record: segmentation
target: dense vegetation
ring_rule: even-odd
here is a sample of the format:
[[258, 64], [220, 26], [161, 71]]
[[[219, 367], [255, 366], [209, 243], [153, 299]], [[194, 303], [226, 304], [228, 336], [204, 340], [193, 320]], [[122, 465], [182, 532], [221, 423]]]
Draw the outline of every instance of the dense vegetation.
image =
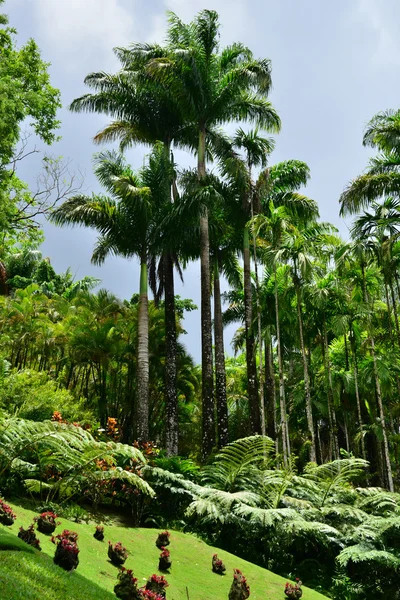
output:
[[[165, 45], [139, 44], [114, 49], [121, 65], [118, 73], [90, 73], [85, 80], [91, 92], [73, 101], [71, 110], [103, 113], [110, 120], [94, 139], [96, 143], [119, 142], [119, 151], [103, 150], [94, 156], [94, 169], [103, 193], [85, 195], [65, 162], [46, 156], [36, 192], [17, 177], [18, 163], [30, 154], [29, 139], [20, 132], [23, 120], [30, 116], [36, 134], [49, 144], [54, 142], [60, 93], [50, 85], [47, 68], [33, 40], [18, 50], [14, 33], [2, 16], [0, 85], [5, 91], [0, 102], [0, 234], [0, 489], [6, 496], [27, 496], [79, 513], [83, 500], [97, 507], [110, 504], [131, 513], [135, 523], [186, 528], [218, 546], [286, 576], [301, 576], [303, 581], [338, 598], [395, 597], [398, 568], [399, 486], [400, 301], [400, 177], [400, 111], [385, 111], [371, 118], [362, 142], [377, 150], [363, 174], [349, 183], [339, 200], [341, 215], [356, 215], [347, 241], [340, 238], [334, 225], [319, 221], [318, 203], [304, 193], [311, 171], [299, 158], [269, 164], [276, 141], [266, 134], [279, 133], [280, 119], [267, 97], [272, 84], [270, 60], [256, 58], [240, 43], [220, 48], [218, 14], [204, 10], [188, 25], [171, 13]], [[38, 250], [43, 235], [36, 218], [45, 215], [58, 226], [85, 226], [98, 232], [92, 260], [101, 265], [110, 254], [140, 261], [140, 278], [130, 300], [120, 300], [107, 290], [94, 291], [100, 281], [87, 277], [76, 282], [69, 271], [59, 275]], [[174, 280], [192, 260], [200, 262], [202, 364], [197, 367], [183, 344], [185, 311], [197, 309], [192, 301], [175, 296]], [[123, 152], [132, 145], [147, 145], [143, 168], [129, 166]], [[197, 169], [182, 170], [174, 161], [173, 149], [183, 149], [197, 157]], [[234, 340], [235, 358], [225, 357], [224, 324], [238, 323]], [[235, 122], [239, 129], [229, 138], [222, 126]], [[230, 291], [221, 296], [221, 276], [229, 283]]]

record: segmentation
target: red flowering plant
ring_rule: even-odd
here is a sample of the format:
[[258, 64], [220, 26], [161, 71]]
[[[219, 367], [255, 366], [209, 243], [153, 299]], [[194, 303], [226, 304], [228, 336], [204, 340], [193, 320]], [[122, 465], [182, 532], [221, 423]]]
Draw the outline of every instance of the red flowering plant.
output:
[[34, 520], [37, 524], [37, 528], [40, 532], [45, 534], [49, 534], [53, 533], [57, 525], [61, 524], [56, 521], [57, 515], [50, 511], [46, 511], [35, 517]]
[[57, 545], [54, 558], [54, 563], [68, 571], [75, 569], [79, 563], [78, 555], [79, 553], [79, 549], [77, 545], [78, 533], [68, 530], [64, 530], [62, 533], [56, 536], [52, 536], [51, 541]]
[[224, 564], [221, 559], [218, 559], [218, 555], [214, 554], [212, 558], [212, 571], [215, 573], [222, 575], [226, 572], [226, 568]]
[[234, 576], [232, 584], [230, 589], [229, 596], [228, 595], [229, 600], [246, 600], [250, 595], [250, 589], [245, 577], [239, 569], [234, 569]]
[[128, 552], [126, 548], [125, 548], [120, 541], [113, 545], [109, 540], [108, 545], [108, 556], [110, 560], [114, 565], [119, 566], [124, 564], [128, 556]]
[[95, 532], [93, 535], [94, 538], [99, 541], [103, 541], [104, 539], [104, 526], [100, 525], [97, 525], [95, 531]]
[[148, 590], [153, 592], [157, 594], [162, 598], [166, 598], [166, 589], [169, 585], [167, 581], [163, 575], [159, 576], [160, 575], [153, 574], [148, 580], [145, 587], [147, 591]]
[[284, 592], [286, 596], [287, 597], [293, 599], [297, 599], [301, 598], [303, 593], [302, 588], [302, 583], [299, 578], [296, 578], [296, 583], [294, 584], [287, 582], [285, 586]]
[[13, 511], [11, 507], [7, 504], [0, 497], [0, 523], [1, 523], [6, 526], [12, 526], [16, 518], [16, 514]]
[[37, 549], [37, 550], [41, 550], [40, 543], [39, 539], [36, 536], [34, 528], [34, 524], [33, 523], [26, 529], [25, 529], [21, 526], [19, 529], [18, 537], [24, 541], [26, 543]]
[[157, 548], [161, 549], [166, 546], [170, 545], [170, 534], [167, 530], [163, 532], [159, 533], [155, 543], [156, 543]]
[[137, 587], [137, 579], [133, 575], [133, 570], [128, 570], [122, 567], [118, 574], [118, 579], [117, 583], [114, 587], [114, 592], [117, 597], [121, 600], [135, 600], [139, 599], [139, 591]]
[[168, 550], [163, 547], [161, 549], [162, 551], [159, 558], [159, 570], [162, 571], [166, 571], [170, 569], [172, 565], [172, 561], [170, 557], [170, 553], [169, 550]]

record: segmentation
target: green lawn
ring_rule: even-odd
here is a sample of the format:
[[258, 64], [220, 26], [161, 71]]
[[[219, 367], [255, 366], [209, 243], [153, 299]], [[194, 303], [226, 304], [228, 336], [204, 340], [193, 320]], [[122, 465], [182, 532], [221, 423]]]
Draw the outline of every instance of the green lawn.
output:
[[[98, 542], [93, 538], [94, 526], [72, 523], [62, 518], [56, 533], [65, 528], [71, 529], [79, 533], [78, 545], [80, 549], [78, 570], [69, 574], [53, 564], [52, 559], [55, 547], [47, 536], [38, 533], [42, 548], [42, 553], [32, 549], [16, 537], [20, 525], [27, 526], [32, 522], [34, 513], [18, 506], [12, 505], [18, 517], [12, 528], [0, 525], [0, 600], [93, 600], [114, 599], [113, 589], [118, 571], [107, 559], [107, 541], [121, 541], [131, 553], [124, 566], [132, 568], [141, 585], [152, 573], [157, 573], [159, 551], [154, 544], [158, 531], [153, 529], [136, 529], [112, 526], [105, 527], [105, 542]], [[192, 535], [172, 531], [170, 547], [172, 563], [171, 571], [166, 577], [170, 585], [167, 591], [167, 600], [227, 600], [234, 567], [241, 569], [247, 578], [251, 591], [251, 598], [255, 600], [281, 600], [285, 598], [283, 591], [285, 579], [226, 552], [212, 548]], [[228, 573], [222, 577], [211, 572], [211, 558], [215, 551], [225, 563]], [[305, 587], [302, 600], [321, 600], [326, 597]]]

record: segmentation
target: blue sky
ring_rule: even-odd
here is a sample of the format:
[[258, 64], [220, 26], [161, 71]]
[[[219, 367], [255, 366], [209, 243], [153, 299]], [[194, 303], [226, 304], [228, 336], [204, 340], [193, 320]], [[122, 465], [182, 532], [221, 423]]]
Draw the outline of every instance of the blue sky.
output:
[[[221, 45], [239, 41], [248, 45], [257, 57], [271, 58], [273, 70], [273, 89], [271, 99], [282, 119], [282, 128], [270, 163], [293, 158], [308, 162], [312, 177], [305, 193], [319, 202], [321, 219], [334, 223], [346, 238], [348, 224], [338, 217], [338, 198], [345, 184], [365, 168], [369, 154], [361, 143], [363, 127], [377, 111], [399, 107], [400, 89], [400, 38], [398, 34], [400, 3], [396, 0], [217, 0], [210, 3], [192, 0], [7, 0], [3, 10], [9, 15], [11, 24], [17, 28], [19, 43], [32, 36], [41, 48], [43, 58], [51, 63], [50, 70], [53, 84], [61, 89], [63, 108], [60, 112], [62, 139], [49, 152], [71, 159], [76, 168], [85, 171], [84, 189], [88, 192], [99, 190], [91, 171], [91, 158], [96, 149], [91, 138], [108, 122], [105, 116], [71, 114], [66, 107], [72, 100], [86, 91], [83, 80], [88, 73], [99, 70], [114, 71], [119, 67], [111, 48], [126, 45], [133, 41], [163, 41], [166, 28], [166, 10], [173, 10], [184, 20], [189, 20], [202, 8], [212, 8], [219, 12], [222, 25]], [[45, 223], [46, 241], [42, 249], [44, 254], [51, 257], [53, 266], [60, 271], [70, 266], [78, 278], [90, 273], [102, 279], [102, 285], [122, 297], [129, 298], [139, 287], [139, 271], [137, 262], [111, 258], [100, 268], [89, 264], [95, 233], [81, 229], [57, 229]], [[185, 273], [185, 285], [177, 285], [177, 293], [200, 303], [200, 270], [198, 264], [192, 264]], [[199, 311], [187, 316], [185, 343], [197, 361], [200, 357], [200, 330]], [[25, 161], [20, 174], [32, 183], [35, 178], [39, 162], [33, 158]], [[145, 150], [138, 147], [127, 154], [133, 167], [141, 167]], [[193, 163], [193, 157], [178, 152], [176, 158], [183, 167]], [[227, 351], [233, 329], [226, 331]]]

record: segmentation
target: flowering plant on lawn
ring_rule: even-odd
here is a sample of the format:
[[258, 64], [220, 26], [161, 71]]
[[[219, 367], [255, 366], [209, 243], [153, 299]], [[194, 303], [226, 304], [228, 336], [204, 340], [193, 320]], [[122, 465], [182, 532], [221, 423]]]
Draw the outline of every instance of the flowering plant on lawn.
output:
[[146, 590], [154, 592], [163, 598], [167, 597], [166, 596], [166, 589], [169, 585], [167, 581], [163, 575], [159, 576], [160, 575], [153, 574], [146, 583]]
[[230, 589], [229, 596], [228, 595], [229, 600], [246, 600], [250, 595], [250, 589], [247, 583], [246, 579], [242, 573], [239, 569], [234, 569], [234, 578]]
[[57, 545], [54, 558], [54, 563], [68, 571], [76, 568], [79, 563], [78, 555], [79, 553], [79, 549], [77, 545], [78, 533], [68, 530], [64, 530], [62, 533], [56, 536], [52, 536], [51, 541]]
[[56, 521], [57, 515], [50, 511], [46, 511], [35, 517], [34, 520], [37, 524], [37, 528], [40, 532], [45, 534], [49, 534], [53, 533], [57, 525], [61, 524]]
[[108, 545], [108, 556], [111, 562], [116, 566], [123, 565], [126, 560], [128, 556], [128, 552], [126, 548], [125, 548], [120, 541], [113, 545], [109, 540]]
[[0, 497], [0, 523], [7, 526], [11, 526], [14, 522], [16, 518], [16, 515], [8, 504], [6, 504]]
[[168, 550], [163, 547], [161, 549], [162, 551], [159, 558], [159, 570], [161, 571], [165, 571], [171, 568], [172, 563], [169, 550]]
[[123, 567], [122, 566], [117, 578], [118, 579], [117, 583], [114, 587], [114, 592], [117, 597], [121, 600], [135, 600], [139, 598], [139, 591], [137, 587], [137, 579], [133, 575], [133, 570], [128, 570]]
[[156, 541], [156, 545], [160, 550], [164, 547], [168, 546], [170, 543], [170, 534], [167, 530], [163, 532], [159, 533]]
[[104, 526], [100, 525], [97, 525], [94, 533], [93, 536], [96, 540], [101, 541], [104, 539]]
[[286, 596], [287, 597], [293, 599], [297, 599], [301, 598], [303, 593], [302, 588], [302, 583], [299, 578], [296, 578], [296, 583], [292, 584], [288, 582], [286, 583], [284, 592]]
[[212, 571], [218, 574], [224, 575], [226, 568], [224, 564], [221, 559], [218, 559], [218, 555], [214, 554], [212, 558]]
[[34, 525], [33, 523], [26, 529], [25, 529], [21, 526], [19, 529], [18, 537], [24, 541], [26, 543], [32, 546], [38, 550], [41, 550], [40, 543], [39, 539], [37, 538], [35, 532]]

